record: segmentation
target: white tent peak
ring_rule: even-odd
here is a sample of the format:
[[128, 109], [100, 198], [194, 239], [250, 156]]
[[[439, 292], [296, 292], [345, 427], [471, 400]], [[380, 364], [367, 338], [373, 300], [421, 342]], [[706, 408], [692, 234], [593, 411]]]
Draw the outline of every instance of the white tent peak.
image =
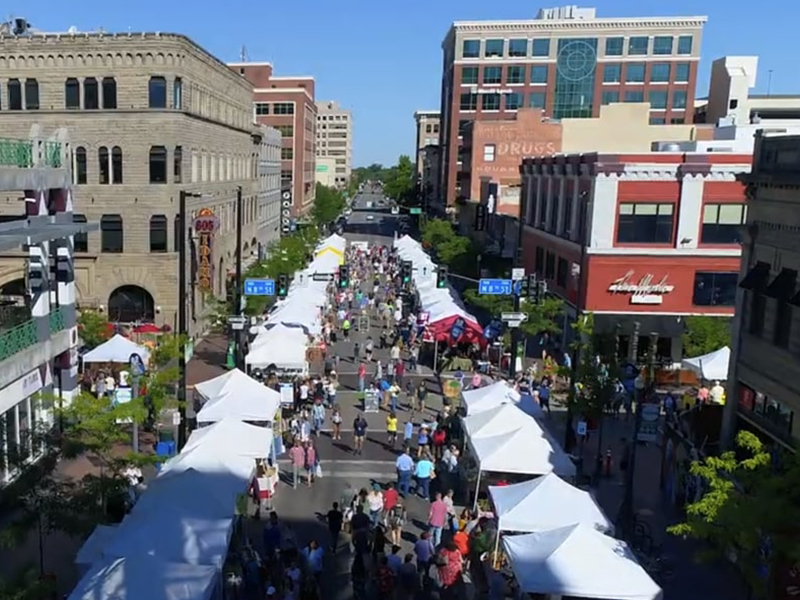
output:
[[280, 393], [265, 386], [236, 368], [235, 370], [208, 381], [196, 385], [195, 389], [208, 400], [197, 414], [198, 422], [205, 423], [219, 421], [227, 417], [243, 421], [262, 422], [268, 422], [272, 421], [280, 405]]
[[138, 354], [146, 366], [149, 362], [150, 352], [147, 347], [138, 344], [119, 334], [117, 334], [108, 340], [85, 354], [82, 359], [84, 363], [128, 363], [132, 354]]
[[707, 380], [712, 380], [725, 381], [728, 377], [729, 366], [731, 354], [731, 350], [727, 345], [719, 349], [701, 356], [688, 358], [682, 360], [682, 367], [693, 371], [699, 376]]

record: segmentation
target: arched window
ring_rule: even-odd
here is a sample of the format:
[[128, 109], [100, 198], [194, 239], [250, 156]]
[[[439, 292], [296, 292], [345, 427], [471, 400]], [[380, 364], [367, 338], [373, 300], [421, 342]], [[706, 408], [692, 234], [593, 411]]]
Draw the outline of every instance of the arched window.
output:
[[19, 79], [13, 78], [15, 79], [9, 79], [7, 84], [8, 100], [8, 106], [9, 110], [22, 110], [23, 107], [22, 102], [22, 87]]
[[75, 151], [74, 180], [76, 184], [87, 184], [87, 158], [86, 149], [83, 147], [78, 147]]
[[113, 146], [111, 154], [111, 161], [112, 183], [115, 184], [123, 184], [123, 156], [121, 148], [118, 146]]
[[153, 215], [150, 219], [149, 233], [150, 243], [150, 252], [167, 252], [167, 239], [168, 235], [167, 232], [168, 228], [166, 215]]
[[149, 155], [149, 179], [150, 183], [167, 183], [167, 149], [163, 146], [154, 146], [150, 148]]
[[114, 290], [110, 295], [108, 301], [108, 317], [110, 321], [122, 323], [152, 322], [155, 317], [155, 303], [153, 297], [147, 290], [135, 285], [125, 285]]
[[110, 170], [109, 157], [109, 152], [107, 147], [103, 146], [98, 149], [98, 154], [99, 184], [105, 185], [110, 183], [110, 179], [109, 174]]
[[[74, 235], [74, 252], [88, 252], [88, 233], [78, 233]], [[72, 214], [73, 223], [87, 223], [87, 219], [85, 215], [74, 213]]]
[[117, 109], [117, 87], [115, 79], [112, 77], [104, 77], [102, 80], [102, 97], [103, 109]]
[[26, 110], [37, 110], [40, 108], [38, 80], [30, 78], [25, 80], [25, 106]]
[[159, 76], [150, 77], [148, 90], [149, 92], [149, 107], [160, 109], [167, 108], [167, 87], [166, 78]]
[[99, 109], [100, 105], [99, 100], [99, 87], [97, 79], [92, 77], [88, 77], [84, 79], [84, 108], [88, 110], [94, 110]]
[[65, 83], [65, 109], [80, 109], [80, 84], [77, 78], [68, 78]]
[[123, 221], [121, 216], [117, 214], [101, 216], [101, 251], [105, 253], [122, 253], [124, 249], [124, 244]]

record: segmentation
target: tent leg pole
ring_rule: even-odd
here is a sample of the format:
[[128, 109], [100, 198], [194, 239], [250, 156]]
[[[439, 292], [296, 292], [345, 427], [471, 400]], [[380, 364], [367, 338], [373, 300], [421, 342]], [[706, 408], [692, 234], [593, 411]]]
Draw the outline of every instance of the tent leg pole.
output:
[[497, 569], [499, 566], [498, 553], [499, 549], [500, 537], [501, 533], [499, 527], [496, 532], [496, 536], [494, 552], [492, 559], [493, 568]]
[[473, 511], [476, 511], [478, 507], [478, 499], [482, 472], [479, 468], [478, 475], [476, 481], [476, 486], [474, 496]]
[[434, 353], [433, 369], [435, 374], [437, 372], [438, 360], [438, 340], [435, 340]]

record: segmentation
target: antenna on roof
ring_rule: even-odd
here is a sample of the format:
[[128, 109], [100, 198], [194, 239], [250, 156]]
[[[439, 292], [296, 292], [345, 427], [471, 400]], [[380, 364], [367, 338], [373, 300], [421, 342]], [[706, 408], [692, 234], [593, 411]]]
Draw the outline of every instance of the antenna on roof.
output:
[[242, 44], [240, 52], [240, 61], [243, 62], [248, 62], [249, 60], [246, 46]]

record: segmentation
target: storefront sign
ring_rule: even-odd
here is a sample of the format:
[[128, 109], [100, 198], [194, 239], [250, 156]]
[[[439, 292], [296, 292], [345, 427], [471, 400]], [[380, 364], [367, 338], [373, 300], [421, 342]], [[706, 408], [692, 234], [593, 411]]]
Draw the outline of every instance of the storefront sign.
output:
[[39, 368], [37, 368], [8, 385], [0, 393], [0, 414], [5, 412], [26, 398], [40, 391], [44, 385]]
[[637, 441], [653, 443], [657, 441], [658, 437], [658, 428], [660, 416], [660, 405], [652, 403], [643, 403], [640, 407], [640, 420], [637, 437]]
[[213, 236], [219, 226], [219, 220], [210, 209], [204, 208], [199, 213], [194, 222], [194, 227], [195, 231], [199, 236], [199, 243], [197, 249], [198, 255], [197, 259], [198, 265], [198, 285], [201, 291], [209, 292], [213, 290], [213, 279], [212, 248]]
[[648, 273], [642, 276], [637, 281], [633, 278], [635, 274], [634, 270], [629, 270], [624, 276], [612, 282], [608, 289], [611, 294], [631, 294], [630, 304], [662, 304], [664, 295], [674, 291], [674, 286], [667, 282], [668, 276], [663, 276], [660, 280], [656, 281], [654, 275]]

